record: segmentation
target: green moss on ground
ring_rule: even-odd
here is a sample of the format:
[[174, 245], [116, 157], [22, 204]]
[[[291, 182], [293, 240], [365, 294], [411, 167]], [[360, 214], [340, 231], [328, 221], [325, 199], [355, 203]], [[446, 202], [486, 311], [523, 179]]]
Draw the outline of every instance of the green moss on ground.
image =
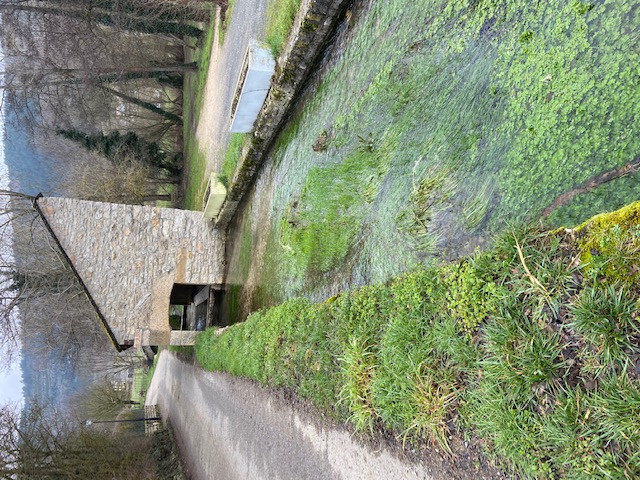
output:
[[[287, 125], [273, 154], [277, 177], [284, 179], [272, 201], [274, 213], [268, 253], [277, 260], [276, 276], [286, 297], [314, 292], [319, 283], [347, 275], [379, 282], [443, 251], [453, 257], [463, 244], [481, 243], [510, 224], [534, 220], [556, 198], [598, 174], [631, 162], [640, 150], [638, 107], [640, 103], [638, 27], [640, 20], [636, 0], [611, 0], [589, 3], [570, 1], [535, 2], [496, 0], [449, 2], [437, 0], [409, 4], [402, 0], [375, 3], [355, 20], [350, 40], [298, 114]], [[561, 207], [548, 218], [551, 225], [580, 223], [597, 212], [619, 207], [638, 198], [637, 174], [598, 187]], [[384, 170], [371, 163], [354, 177], [348, 165], [359, 155], [379, 155]], [[416, 195], [416, 188], [434, 176], [447, 178], [431, 195]], [[323, 221], [329, 204], [342, 213], [339, 223]], [[331, 176], [336, 184], [321, 195], [323, 177]], [[289, 217], [303, 211], [304, 222]]]
[[631, 287], [640, 280], [640, 202], [636, 202], [612, 213], [600, 214], [579, 226], [574, 230], [580, 250], [580, 259], [590, 273], [611, 285]]

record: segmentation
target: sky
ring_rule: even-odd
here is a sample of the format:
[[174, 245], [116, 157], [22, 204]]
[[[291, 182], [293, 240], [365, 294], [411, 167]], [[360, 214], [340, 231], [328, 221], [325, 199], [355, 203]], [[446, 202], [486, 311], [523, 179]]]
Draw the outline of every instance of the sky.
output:
[[[0, 370], [0, 404], [13, 403], [22, 403], [22, 378], [20, 364], [20, 358], [16, 358], [10, 368]], [[0, 189], [8, 189], [9, 185], [8, 168], [5, 161], [5, 128], [2, 102], [0, 101]], [[3, 54], [2, 49], [0, 44], [0, 73], [4, 70], [2, 62]], [[0, 248], [10, 248], [10, 245], [0, 244]], [[0, 88], [0, 99], [2, 98], [2, 91]]]

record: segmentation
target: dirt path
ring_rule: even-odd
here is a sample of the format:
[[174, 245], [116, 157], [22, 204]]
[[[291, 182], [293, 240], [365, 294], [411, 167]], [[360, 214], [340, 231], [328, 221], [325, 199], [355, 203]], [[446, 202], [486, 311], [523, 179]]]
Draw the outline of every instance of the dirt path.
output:
[[354, 441], [347, 431], [318, 425], [309, 414], [248, 381], [226, 375], [209, 373], [180, 361], [168, 352], [162, 351], [155, 374], [147, 395], [147, 404], [158, 404], [164, 419], [173, 426], [191, 478], [196, 480], [259, 479], [304, 480], [359, 479], [432, 479], [425, 466], [401, 460], [383, 447], [375, 451]]
[[217, 29], [213, 42], [210, 65], [203, 97], [203, 104], [196, 132], [197, 143], [206, 155], [208, 163], [207, 168], [207, 173], [217, 169], [223, 158], [229, 141], [231, 121], [230, 115], [231, 103], [234, 96], [236, 85], [247, 47], [250, 39], [263, 40], [266, 17], [266, 0], [238, 0], [231, 14], [229, 25], [225, 35], [224, 42], [221, 46]]

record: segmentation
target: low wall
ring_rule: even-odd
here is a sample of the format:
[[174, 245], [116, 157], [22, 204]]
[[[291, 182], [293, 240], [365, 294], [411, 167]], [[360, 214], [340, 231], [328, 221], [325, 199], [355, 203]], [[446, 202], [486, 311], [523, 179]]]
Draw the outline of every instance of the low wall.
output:
[[277, 61], [275, 73], [268, 96], [255, 124], [255, 129], [249, 143], [244, 149], [237, 169], [228, 191], [226, 199], [215, 222], [217, 228], [226, 229], [246, 191], [250, 188], [271, 147], [272, 146], [308, 76], [320, 59], [323, 52], [343, 13], [352, 0], [303, 0], [297, 16], [288, 42]]

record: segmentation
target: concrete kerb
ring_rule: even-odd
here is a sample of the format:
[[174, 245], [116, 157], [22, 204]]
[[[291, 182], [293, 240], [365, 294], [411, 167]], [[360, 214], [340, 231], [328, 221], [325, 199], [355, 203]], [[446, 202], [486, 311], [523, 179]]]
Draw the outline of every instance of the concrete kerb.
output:
[[352, 0], [302, 0], [301, 6], [295, 21], [288, 41], [276, 63], [276, 68], [269, 93], [255, 123], [255, 127], [250, 140], [243, 150], [234, 176], [219, 214], [214, 221], [215, 228], [226, 230], [244, 195], [252, 185], [276, 137], [311, 71], [320, 58], [343, 13]]

